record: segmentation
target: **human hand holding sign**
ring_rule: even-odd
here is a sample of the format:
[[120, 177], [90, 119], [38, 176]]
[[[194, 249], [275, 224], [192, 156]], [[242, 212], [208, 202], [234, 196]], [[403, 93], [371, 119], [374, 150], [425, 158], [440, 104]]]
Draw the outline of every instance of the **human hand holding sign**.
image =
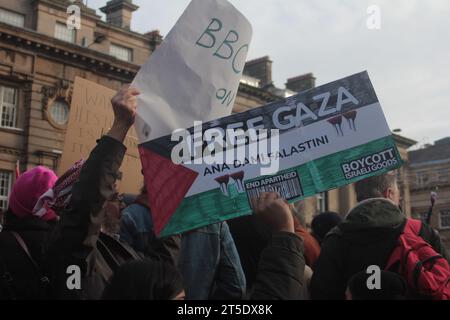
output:
[[112, 99], [111, 102], [114, 113], [114, 121], [112, 127], [107, 135], [121, 142], [123, 142], [129, 130], [134, 123], [135, 122], [137, 105], [137, 97], [140, 93], [137, 89], [133, 88], [129, 85], [124, 85]]
[[287, 201], [283, 198], [276, 192], [272, 192], [268, 193], [261, 193], [258, 198], [252, 198], [252, 207], [255, 214], [261, 218], [267, 225], [271, 227], [272, 231], [281, 231], [294, 233], [294, 222], [293, 217], [290, 206]]

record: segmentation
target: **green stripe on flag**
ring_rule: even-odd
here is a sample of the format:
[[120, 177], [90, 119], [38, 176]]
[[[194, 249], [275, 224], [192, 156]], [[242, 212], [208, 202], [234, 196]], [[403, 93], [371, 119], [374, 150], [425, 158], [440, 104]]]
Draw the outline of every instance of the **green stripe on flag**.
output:
[[[300, 166], [281, 171], [276, 176], [284, 173], [297, 172], [300, 180], [302, 195], [288, 200], [292, 203], [325, 191], [343, 186], [375, 175], [379, 175], [398, 168], [403, 164], [392, 136], [388, 136], [365, 144], [314, 160]], [[191, 230], [215, 223], [251, 214], [247, 193], [238, 193], [236, 185], [232, 183], [228, 185], [229, 196], [225, 196], [219, 188], [185, 198], [160, 235], [162, 237]], [[394, 164], [373, 172], [363, 174], [347, 180], [341, 165], [379, 152], [393, 149], [395, 159]], [[263, 176], [245, 181], [244, 185], [249, 182], [261, 180]]]

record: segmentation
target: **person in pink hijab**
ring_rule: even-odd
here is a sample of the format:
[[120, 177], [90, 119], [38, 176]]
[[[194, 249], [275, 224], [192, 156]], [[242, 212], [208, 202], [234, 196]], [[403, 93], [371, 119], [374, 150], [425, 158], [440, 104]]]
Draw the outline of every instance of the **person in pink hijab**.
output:
[[45, 259], [47, 240], [55, 224], [51, 222], [56, 220], [56, 215], [51, 209], [40, 216], [36, 216], [35, 207], [42, 195], [52, 188], [57, 180], [56, 174], [50, 169], [40, 166], [28, 171], [19, 176], [14, 185], [9, 200], [9, 207], [5, 215], [5, 223], [4, 228], [0, 235], [0, 258], [8, 276], [10, 287], [0, 286], [0, 300], [6, 300], [39, 299], [45, 296], [47, 281], [41, 268]]
[[56, 174], [51, 170], [43, 166], [39, 166], [26, 172], [19, 176], [13, 187], [9, 200], [9, 209], [10, 213], [21, 219], [36, 216], [46, 221], [54, 220], [56, 218], [56, 214], [52, 211], [46, 212], [40, 216], [37, 216], [34, 209], [41, 196], [51, 189], [57, 180]]
[[0, 259], [6, 267], [11, 279], [12, 287], [7, 290], [0, 286], [0, 300], [45, 299], [49, 296], [49, 288], [47, 274], [46, 256], [50, 245], [50, 238], [59, 218], [60, 213], [70, 198], [72, 186], [82, 168], [83, 161], [79, 161], [59, 179], [53, 171], [42, 166], [31, 169], [19, 176], [14, 185], [9, 200], [9, 206], [5, 216], [4, 230], [0, 234]]
[[19, 177], [13, 187], [9, 201], [9, 212], [19, 219], [28, 218], [37, 218], [47, 222], [57, 221], [60, 212], [68, 202], [70, 198], [72, 187], [79, 175], [85, 160], [80, 160], [58, 179], [55, 173], [51, 170], [43, 166], [39, 166], [26, 172]]

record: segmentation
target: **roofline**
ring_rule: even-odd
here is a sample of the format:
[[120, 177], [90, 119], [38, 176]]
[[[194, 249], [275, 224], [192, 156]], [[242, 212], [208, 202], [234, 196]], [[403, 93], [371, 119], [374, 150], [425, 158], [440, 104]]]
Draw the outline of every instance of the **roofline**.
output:
[[42, 3], [54, 8], [59, 9], [64, 12], [66, 12], [67, 8], [66, 4], [72, 5], [76, 5], [80, 7], [82, 15], [86, 15], [92, 18], [101, 20], [101, 16], [97, 14], [95, 9], [88, 7], [82, 3], [72, 3], [69, 1], [65, 4], [58, 2], [47, 0], [33, 0], [37, 2], [37, 4]]
[[[22, 47], [26, 50], [32, 50], [34, 54], [43, 55], [54, 54], [56, 59], [63, 59], [66, 63], [76, 65], [80, 63], [86, 64], [90, 64], [90, 68], [94, 68], [103, 73], [107, 72], [111, 76], [117, 77], [121, 79], [132, 79], [140, 68], [140, 65], [119, 60], [112, 56], [92, 49], [83, 47], [79, 45], [59, 40], [41, 33], [36, 32], [35, 30], [13, 26], [0, 22], [0, 38], [3, 43], [7, 44], [10, 42], [16, 46]], [[72, 59], [67, 59], [68, 56]]]
[[417, 167], [421, 167], [431, 165], [436, 165], [441, 164], [450, 163], [450, 159], [435, 160], [419, 162], [413, 162], [410, 158], [410, 167], [414, 168]]
[[[117, 27], [105, 21], [103, 21], [101, 16], [97, 14], [95, 10], [80, 3], [78, 3], [81, 9], [82, 16], [90, 18], [95, 21], [99, 25], [102, 27], [108, 28], [118, 32], [120, 32], [126, 35], [132, 35], [142, 40], [147, 40], [145, 41], [151, 40], [151, 37], [141, 33], [133, 31], [129, 29]], [[37, 0], [38, 2], [60, 10], [64, 12], [68, 9], [61, 3], [55, 2], [49, 1], [51, 0]]]
[[276, 101], [283, 99], [284, 98], [275, 95], [269, 92], [262, 89], [240, 82], [239, 84], [239, 88], [242, 92], [246, 93], [250, 92], [256, 96], [261, 98], [267, 101], [267, 103], [273, 102]]
[[394, 133], [392, 134], [396, 143], [400, 143], [405, 145], [409, 147], [413, 146], [418, 143], [418, 142], [414, 140]]
[[107, 14], [117, 9], [127, 9], [131, 11], [132, 12], [137, 10], [138, 8], [139, 10], [139, 6], [127, 1], [123, 1], [119, 2], [120, 1], [114, 2], [115, 1], [110, 1], [106, 3], [106, 5], [99, 9], [102, 12], [106, 14]]
[[265, 56], [251, 60], [247, 61], [246, 64], [246, 65], [250, 65], [255, 64], [260, 62], [265, 61], [273, 62], [268, 55], [265, 55]]

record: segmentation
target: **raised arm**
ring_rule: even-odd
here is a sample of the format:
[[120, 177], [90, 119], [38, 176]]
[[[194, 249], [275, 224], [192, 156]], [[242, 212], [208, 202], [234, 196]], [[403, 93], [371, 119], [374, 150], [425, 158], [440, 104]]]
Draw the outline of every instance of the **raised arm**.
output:
[[67, 209], [63, 212], [59, 226], [61, 238], [66, 250], [73, 250], [78, 246], [95, 247], [103, 218], [101, 214], [104, 202], [114, 194], [113, 186], [126, 151], [123, 142], [130, 128], [134, 123], [136, 112], [138, 91], [125, 85], [113, 98], [111, 102], [114, 113], [114, 122], [108, 134], [99, 140], [97, 146], [93, 149], [80, 174], [79, 180], [74, 184], [71, 201]]
[[305, 262], [303, 254], [303, 241], [294, 232], [294, 223], [292, 213], [288, 203], [276, 193], [262, 193], [258, 199], [254, 199], [252, 205], [256, 214], [272, 228], [273, 235], [269, 244], [263, 251], [260, 258], [256, 280], [250, 298], [254, 300], [297, 300], [302, 298], [302, 290], [304, 283], [304, 274]]

